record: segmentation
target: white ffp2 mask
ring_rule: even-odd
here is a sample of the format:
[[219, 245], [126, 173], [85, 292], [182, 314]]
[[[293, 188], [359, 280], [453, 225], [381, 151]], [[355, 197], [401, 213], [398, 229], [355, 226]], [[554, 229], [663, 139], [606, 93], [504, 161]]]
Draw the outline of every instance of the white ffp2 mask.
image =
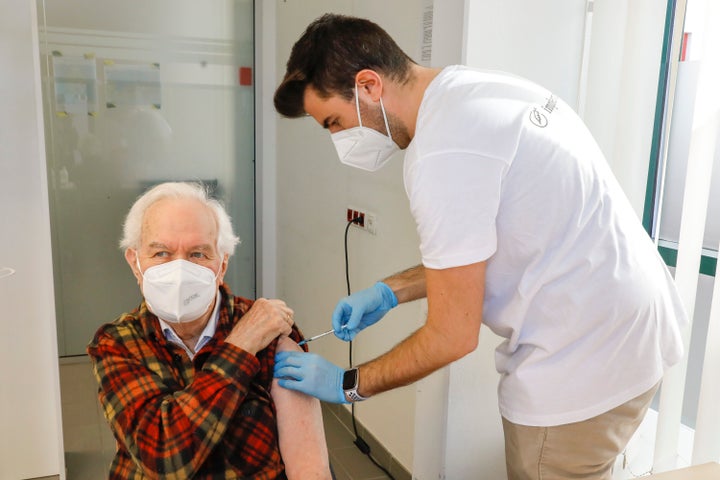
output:
[[363, 126], [360, 113], [357, 86], [355, 85], [355, 100], [358, 118], [359, 126], [343, 130], [330, 135], [337, 151], [340, 161], [344, 164], [368, 171], [373, 172], [385, 165], [393, 153], [398, 150], [398, 146], [392, 139], [382, 99], [380, 97], [380, 105], [388, 136], [384, 135], [374, 129]]
[[209, 307], [217, 293], [216, 280], [219, 274], [215, 274], [211, 269], [182, 259], [173, 261], [150, 267], [144, 273], [140, 271], [143, 278], [142, 290], [148, 308], [159, 318], [169, 323], [179, 323], [191, 321], [200, 317]]

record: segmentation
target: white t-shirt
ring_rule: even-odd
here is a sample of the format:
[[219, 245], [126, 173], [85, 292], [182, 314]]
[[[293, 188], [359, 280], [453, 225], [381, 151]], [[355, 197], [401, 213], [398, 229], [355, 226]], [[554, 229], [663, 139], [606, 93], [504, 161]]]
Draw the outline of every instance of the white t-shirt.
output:
[[600, 149], [581, 120], [568, 105], [544, 89], [525, 80], [497, 72], [484, 72], [457, 66], [445, 68], [428, 86], [419, 110], [414, 139], [407, 149], [404, 167], [405, 185], [421, 242], [422, 260], [426, 268], [441, 269], [487, 261], [483, 322], [505, 340], [496, 349], [496, 367], [500, 374], [499, 403], [501, 414], [513, 423], [548, 427], [584, 420], [609, 410], [648, 390], [661, 379], [665, 369], [682, 358], [680, 328], [687, 320], [669, 272], [609, 168]]

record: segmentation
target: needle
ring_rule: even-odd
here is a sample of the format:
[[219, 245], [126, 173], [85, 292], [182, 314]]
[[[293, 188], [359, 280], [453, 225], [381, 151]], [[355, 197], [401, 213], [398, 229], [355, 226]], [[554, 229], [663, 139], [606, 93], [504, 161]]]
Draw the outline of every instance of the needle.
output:
[[298, 343], [299, 347], [309, 342], [320, 338], [335, 332], [335, 331], [336, 330], [332, 329], [330, 330], [325, 332], [309, 338], [305, 339]]

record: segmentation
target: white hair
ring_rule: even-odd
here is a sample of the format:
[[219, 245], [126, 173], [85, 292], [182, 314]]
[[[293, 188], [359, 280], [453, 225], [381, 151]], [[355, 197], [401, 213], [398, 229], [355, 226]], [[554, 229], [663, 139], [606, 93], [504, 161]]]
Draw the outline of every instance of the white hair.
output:
[[146, 210], [155, 203], [165, 198], [184, 199], [196, 199], [206, 206], [213, 212], [218, 229], [217, 249], [222, 254], [232, 255], [236, 245], [241, 241], [234, 233], [230, 217], [221, 203], [210, 196], [207, 187], [199, 183], [181, 182], [166, 182], [152, 188], [139, 197], [132, 206], [127, 215], [123, 227], [123, 237], [120, 242], [120, 246], [124, 251], [131, 248], [137, 250], [140, 244], [142, 231], [142, 223]]

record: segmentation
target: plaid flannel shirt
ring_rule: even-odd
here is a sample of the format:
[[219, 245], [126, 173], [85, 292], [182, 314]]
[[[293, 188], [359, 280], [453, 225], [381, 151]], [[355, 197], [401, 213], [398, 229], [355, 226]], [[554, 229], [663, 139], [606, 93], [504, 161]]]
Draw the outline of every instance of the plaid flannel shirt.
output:
[[[190, 359], [180, 346], [167, 341], [162, 333], [157, 317], [148, 310], [144, 302], [135, 310], [100, 328], [88, 348], [99, 385], [99, 399], [116, 440], [117, 451], [108, 476], [110, 480], [148, 479], [285, 479], [284, 465], [280, 456], [274, 404], [270, 396], [276, 341], [254, 356], [224, 341], [234, 325], [252, 305], [251, 300], [233, 296], [227, 286], [221, 285], [222, 298], [217, 328], [212, 340]], [[298, 341], [303, 338], [294, 326], [291, 338]]]

